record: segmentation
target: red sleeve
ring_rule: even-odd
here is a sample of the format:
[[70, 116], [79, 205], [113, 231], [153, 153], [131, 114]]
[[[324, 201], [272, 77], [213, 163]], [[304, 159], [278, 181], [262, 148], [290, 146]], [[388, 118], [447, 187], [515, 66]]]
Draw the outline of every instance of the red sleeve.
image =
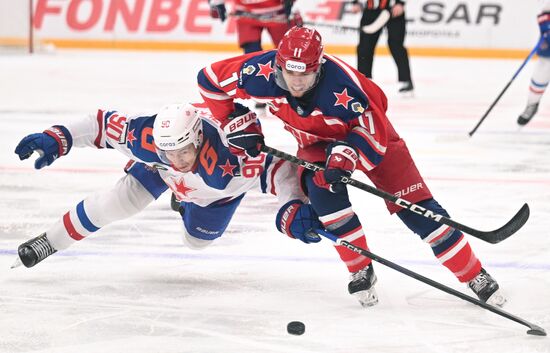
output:
[[233, 101], [237, 98], [246, 99], [251, 97], [244, 90], [237, 87], [237, 85], [241, 72], [242, 67], [249, 57], [255, 55], [255, 53], [250, 53], [216, 62], [200, 70], [197, 78], [200, 93], [215, 118], [222, 121], [235, 110]]
[[381, 89], [373, 82], [365, 78], [360, 80], [362, 89], [368, 94], [369, 106], [355, 119], [350, 122], [351, 129], [346, 139], [346, 141], [356, 148], [359, 154], [359, 160], [364, 169], [371, 170], [377, 166], [383, 159], [386, 152], [388, 141], [388, 135], [389, 121], [386, 115], [387, 105], [387, 98]]

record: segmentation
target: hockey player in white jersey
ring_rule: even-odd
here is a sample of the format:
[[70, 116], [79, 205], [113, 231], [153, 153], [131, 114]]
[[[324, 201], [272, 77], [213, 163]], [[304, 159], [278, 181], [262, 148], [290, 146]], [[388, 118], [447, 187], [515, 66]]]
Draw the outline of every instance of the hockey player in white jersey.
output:
[[40, 155], [35, 162], [35, 168], [40, 169], [53, 163], [58, 157], [68, 154], [73, 147], [90, 147], [116, 149], [131, 159], [125, 169], [126, 173], [111, 190], [96, 193], [81, 201], [64, 215], [44, 233], [20, 245], [18, 249], [19, 258], [15, 265], [33, 266], [57, 251], [62, 250], [94, 233], [109, 223], [129, 217], [141, 211], [169, 188], [180, 202], [179, 210], [184, 224], [183, 241], [191, 249], [202, 249], [224, 233], [236, 209], [247, 191], [260, 186], [261, 192], [276, 194], [281, 206], [276, 220], [290, 229], [289, 236], [308, 242], [317, 242], [321, 238], [309, 231], [320, 226], [317, 216], [309, 204], [303, 204], [306, 199], [298, 185], [296, 168], [292, 164], [262, 153], [255, 158], [239, 158], [232, 154], [218, 125], [211, 117], [210, 111], [201, 104], [171, 104], [163, 107], [158, 114], [150, 116], [128, 116], [121, 112], [100, 110], [84, 119], [70, 124], [53, 126], [43, 132], [29, 135], [22, 139], [15, 150], [21, 160], [29, 158], [36, 150]]
[[545, 0], [540, 13], [537, 18], [542, 39], [541, 43], [537, 49], [538, 61], [535, 66], [530, 82], [527, 100], [527, 104], [524, 111], [520, 115], [517, 120], [517, 123], [521, 126], [526, 125], [534, 116], [538, 109], [539, 103], [550, 81], [550, 0]]

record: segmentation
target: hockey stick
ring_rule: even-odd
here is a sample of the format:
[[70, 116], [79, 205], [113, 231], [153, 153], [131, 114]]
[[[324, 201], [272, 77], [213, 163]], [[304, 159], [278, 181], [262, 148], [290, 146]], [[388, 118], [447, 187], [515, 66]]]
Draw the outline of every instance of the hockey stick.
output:
[[358, 31], [360, 30], [365, 33], [370, 34], [375, 33], [382, 29], [387, 23], [391, 17], [390, 11], [386, 10], [382, 10], [378, 16], [371, 24], [360, 27], [356, 27], [334, 24], [321, 23], [317, 22], [313, 22], [303, 21], [304, 24], [316, 27], [325, 27], [340, 31]]
[[303, 24], [306, 25], [314, 27], [324, 27], [329, 28], [335, 31], [340, 31], [344, 32], [349, 31], [355, 31], [353, 32], [359, 31], [359, 28], [357, 27], [342, 25], [337, 24], [333, 24], [317, 22], [307, 21], [303, 21]]
[[488, 304], [484, 302], [464, 294], [429, 278], [423, 276], [399, 265], [383, 258], [364, 249], [356, 246], [344, 240], [338, 238], [334, 235], [321, 229], [316, 229], [315, 232], [329, 239], [337, 244], [345, 247], [353, 251], [369, 258], [388, 267], [408, 276], [461, 299], [483, 308], [503, 317], [516, 322], [529, 328], [527, 334], [542, 336], [546, 336], [545, 330], [541, 327], [509, 313], [497, 307]]
[[[392, 194], [351, 178], [343, 177], [339, 180], [343, 183], [348, 184], [370, 193], [411, 211], [422, 216], [433, 220], [439, 223], [447, 225], [471, 235], [484, 241], [494, 244], [498, 243], [507, 238], [519, 230], [527, 221], [530, 213], [528, 205], [524, 204], [521, 208], [505, 225], [498, 229], [491, 231], [481, 231], [464, 225], [442, 215], [433, 212], [423, 207], [400, 198]], [[261, 151], [275, 156], [303, 167], [309, 170], [316, 171], [323, 170], [324, 168], [314, 163], [308, 162], [297, 157], [262, 144]]]
[[481, 118], [473, 129], [468, 133], [471, 138], [479, 127], [489, 114], [500, 99], [507, 90], [511, 84], [522, 70], [527, 63], [533, 56], [544, 38], [542, 35], [536, 45], [526, 58], [519, 68], [497, 97], [493, 102], [485, 113]]

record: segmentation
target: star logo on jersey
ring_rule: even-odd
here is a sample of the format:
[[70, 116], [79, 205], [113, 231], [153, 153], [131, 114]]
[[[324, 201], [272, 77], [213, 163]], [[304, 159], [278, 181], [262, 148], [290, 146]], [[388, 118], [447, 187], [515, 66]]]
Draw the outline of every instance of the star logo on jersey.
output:
[[347, 88], [343, 88], [345, 89], [340, 93], [333, 92], [336, 97], [336, 101], [334, 105], [335, 106], [341, 105], [346, 109], [348, 109], [348, 104], [352, 99], [353, 101], [354, 97], [349, 96], [347, 90]]
[[223, 165], [217, 165], [223, 170], [222, 175], [223, 178], [226, 175], [230, 175], [231, 177], [235, 177], [234, 176], [233, 170], [238, 166], [236, 165], [232, 165], [229, 160], [230, 159], [227, 159], [225, 164]]
[[129, 146], [133, 147], [133, 142], [137, 140], [134, 134], [135, 129], [131, 129], [127, 134], [126, 141], [131, 145]]
[[266, 63], [268, 64], [264, 64], [258, 63], [259, 72], [255, 75], [258, 76], [263, 76], [268, 82], [269, 80], [270, 76], [273, 72], [274, 71], [271, 65], [271, 62]]
[[177, 196], [182, 195], [185, 197], [189, 197], [188, 194], [189, 193], [193, 191], [196, 191], [196, 189], [186, 186], [183, 178], [176, 182], [175, 181], [174, 187], [175, 185], [175, 189], [174, 191], [179, 195]]

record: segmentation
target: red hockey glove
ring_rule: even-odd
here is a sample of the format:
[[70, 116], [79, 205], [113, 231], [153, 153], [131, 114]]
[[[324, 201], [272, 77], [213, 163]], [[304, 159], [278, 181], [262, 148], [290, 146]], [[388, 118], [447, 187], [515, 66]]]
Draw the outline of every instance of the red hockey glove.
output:
[[316, 243], [321, 240], [320, 236], [313, 231], [319, 228], [324, 229], [318, 218], [317, 214], [309, 204], [305, 204], [299, 200], [292, 200], [281, 207], [276, 216], [276, 228], [282, 233], [292, 238], [298, 239], [305, 243]]
[[340, 182], [341, 176], [350, 177], [355, 169], [358, 158], [358, 154], [354, 148], [346, 142], [338, 141], [327, 146], [327, 158], [324, 171], [319, 171], [315, 173], [313, 180], [317, 186], [329, 189], [332, 192], [337, 193], [345, 190], [345, 184]]
[[236, 103], [234, 112], [230, 114], [224, 123], [222, 123], [222, 128], [226, 134], [230, 150], [232, 154], [243, 157], [247, 156], [254, 157], [258, 156], [260, 153], [260, 147], [264, 144], [264, 139], [260, 124], [255, 113], [251, 111], [246, 107], [240, 104]]

